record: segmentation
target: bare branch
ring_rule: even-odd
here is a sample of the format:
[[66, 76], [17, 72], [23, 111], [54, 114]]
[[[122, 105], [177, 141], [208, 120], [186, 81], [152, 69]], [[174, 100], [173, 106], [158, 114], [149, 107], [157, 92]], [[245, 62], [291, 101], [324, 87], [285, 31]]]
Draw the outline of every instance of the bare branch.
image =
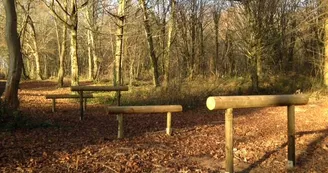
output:
[[57, 0], [56, 1], [57, 3], [63, 12], [68, 16], [72, 15], [68, 13], [67, 8], [66, 8]]
[[42, 1], [48, 8], [53, 15], [55, 17], [59, 20], [65, 25], [69, 28], [71, 28], [74, 26], [70, 24], [57, 13], [56, 12], [53, 7], [47, 4], [46, 2]]

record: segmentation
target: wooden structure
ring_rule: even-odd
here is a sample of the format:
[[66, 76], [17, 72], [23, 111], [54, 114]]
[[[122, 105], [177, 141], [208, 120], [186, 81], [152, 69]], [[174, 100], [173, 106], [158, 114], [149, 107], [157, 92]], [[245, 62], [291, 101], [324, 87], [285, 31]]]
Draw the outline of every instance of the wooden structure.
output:
[[212, 97], [208, 97], [206, 103], [208, 110], [226, 109], [225, 114], [225, 122], [226, 156], [226, 172], [232, 173], [234, 171], [233, 168], [233, 108], [244, 108], [259, 107], [282, 106], [287, 106], [288, 126], [288, 168], [293, 168], [295, 165], [295, 105], [304, 105], [308, 103], [309, 97], [301, 94], [302, 95], [269, 95], [247, 96], [232, 96]]
[[[75, 99], [73, 98], [77, 99], [81, 97], [79, 95], [65, 94], [52, 94], [50, 95], [45, 95], [46, 99], [52, 99], [52, 112], [55, 112], [56, 110], [56, 99], [68, 99], [72, 98]], [[84, 95], [83, 98], [84, 102], [83, 102], [84, 104], [82, 105], [84, 110], [86, 110], [87, 103], [87, 99], [90, 98], [94, 98], [92, 94], [86, 94], [88, 95]]]
[[172, 112], [181, 112], [182, 110], [182, 106], [180, 105], [154, 105], [150, 106], [111, 106], [107, 108], [108, 113], [113, 114], [119, 114], [117, 118], [118, 120], [118, 138], [123, 138], [124, 134], [123, 123], [123, 114], [135, 114], [154, 113], [167, 113], [167, 124], [166, 133], [167, 135], [171, 135], [172, 131], [171, 126], [172, 117]]
[[[115, 91], [119, 93], [122, 91], [128, 91], [128, 87], [126, 86], [72, 86], [71, 89], [71, 91], [75, 91], [78, 92], [80, 99], [80, 120], [83, 120], [83, 104], [84, 92], [91, 92], [89, 91], [98, 92], [108, 92]], [[120, 100], [118, 97], [118, 105], [120, 105]]]

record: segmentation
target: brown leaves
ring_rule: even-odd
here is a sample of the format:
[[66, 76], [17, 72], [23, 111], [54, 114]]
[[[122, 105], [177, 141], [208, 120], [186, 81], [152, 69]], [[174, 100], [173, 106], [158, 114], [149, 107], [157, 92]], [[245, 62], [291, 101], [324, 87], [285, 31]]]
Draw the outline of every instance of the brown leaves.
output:
[[[41, 127], [33, 129], [21, 129], [11, 133], [0, 133], [0, 172], [166, 172], [224, 172], [225, 149], [224, 122], [223, 112], [210, 112], [204, 107], [177, 114], [173, 114], [172, 118], [173, 136], [165, 136], [166, 116], [161, 114], [147, 115], [125, 115], [125, 138], [121, 140], [116, 140], [117, 130], [117, 124], [116, 117], [105, 113], [104, 105], [96, 104], [88, 105], [84, 121], [79, 120], [78, 102], [71, 100], [60, 100], [57, 105], [58, 112], [51, 114], [51, 101], [44, 99], [43, 95], [50, 94], [70, 93], [69, 88], [55, 89], [55, 84], [49, 84], [43, 83], [39, 85], [32, 83], [32, 87], [25, 83], [20, 94], [22, 110], [32, 121], [45, 122], [58, 125], [45, 128]], [[286, 131], [286, 110], [283, 106], [276, 108], [252, 109], [235, 110], [234, 115], [234, 150], [236, 170], [245, 171], [251, 164], [253, 172], [284, 172], [286, 161], [286, 148], [283, 144], [287, 142]], [[317, 102], [315, 109], [305, 106], [300, 109], [305, 110], [296, 113], [296, 130], [298, 134], [296, 142], [298, 162], [297, 172], [303, 172], [310, 170], [318, 170], [317, 172], [327, 172], [328, 159], [326, 157], [328, 149], [327, 128], [326, 103]]]

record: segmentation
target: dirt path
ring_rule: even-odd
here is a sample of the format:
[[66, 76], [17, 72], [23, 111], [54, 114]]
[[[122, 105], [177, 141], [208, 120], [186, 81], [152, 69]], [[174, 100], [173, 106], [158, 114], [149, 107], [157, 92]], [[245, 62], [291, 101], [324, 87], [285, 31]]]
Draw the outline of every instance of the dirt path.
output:
[[[210, 112], [205, 108], [173, 114], [173, 122], [174, 132], [172, 137], [165, 136], [165, 129], [166, 117], [162, 115], [125, 115], [125, 130], [126, 138], [122, 140], [116, 140], [117, 128], [116, 116], [106, 114], [103, 105], [89, 105], [84, 121], [79, 121], [78, 102], [66, 100], [59, 100], [57, 113], [51, 113], [51, 100], [45, 100], [44, 95], [51, 93], [70, 93], [69, 88], [56, 89], [55, 83], [49, 82], [34, 83], [30, 82], [22, 84], [20, 94], [22, 110], [25, 115], [38, 122], [42, 122], [38, 128], [28, 129], [21, 129], [14, 132], [0, 132], [0, 172], [166, 172], [224, 172], [224, 120], [223, 111]], [[286, 107], [277, 107], [275, 108], [253, 109], [245, 109], [235, 110], [234, 129], [235, 137], [234, 142], [235, 166], [236, 172], [286, 172], [287, 152], [287, 144]], [[328, 102], [323, 98], [318, 100], [312, 99], [309, 105], [296, 107], [296, 125], [297, 137], [296, 142], [297, 166], [294, 172], [328, 172]]]

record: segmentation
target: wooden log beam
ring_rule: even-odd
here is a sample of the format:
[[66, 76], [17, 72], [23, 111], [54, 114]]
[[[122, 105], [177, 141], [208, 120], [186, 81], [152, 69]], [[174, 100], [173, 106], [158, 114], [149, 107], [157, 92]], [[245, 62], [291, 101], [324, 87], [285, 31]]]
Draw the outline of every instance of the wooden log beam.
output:
[[[56, 99], [67, 99], [76, 98], [80, 98], [80, 95], [63, 94], [53, 94], [49, 95], [45, 95], [46, 99], [51, 99], [52, 101], [52, 112], [55, 112], [56, 110]], [[83, 109], [86, 110], [87, 104], [87, 98], [94, 98], [92, 94], [84, 94], [83, 96], [84, 100], [84, 104]]]
[[71, 91], [128, 91], [128, 86], [71, 86]]
[[[80, 96], [78, 95], [62, 94], [53, 94], [51, 95], [47, 95], [45, 96], [47, 100], [48, 99], [57, 99], [72, 98], [80, 98]], [[91, 94], [85, 94], [84, 93], [83, 98], [93, 98], [95, 97]]]
[[206, 102], [207, 108], [210, 110], [222, 109], [235, 108], [242, 108], [261, 107], [280, 106], [299, 105], [303, 105], [307, 104], [309, 100], [309, 96], [301, 94], [297, 95], [268, 95], [246, 96], [228, 96], [208, 97], [207, 101]]
[[182, 106], [180, 105], [153, 105], [151, 106], [111, 106], [107, 107], [107, 109], [108, 113], [113, 114], [121, 114], [121, 113], [125, 114], [129, 114], [148, 113], [156, 113], [177, 112], [181, 112], [182, 110]]

